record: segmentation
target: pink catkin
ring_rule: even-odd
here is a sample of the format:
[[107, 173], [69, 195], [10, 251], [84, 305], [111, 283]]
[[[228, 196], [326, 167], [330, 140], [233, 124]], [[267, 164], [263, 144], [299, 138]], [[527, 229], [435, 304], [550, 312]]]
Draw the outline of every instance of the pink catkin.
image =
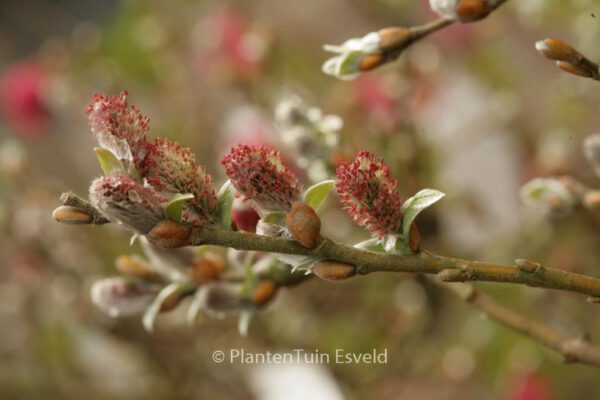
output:
[[149, 119], [145, 116], [133, 105], [129, 105], [126, 100], [128, 95], [128, 91], [123, 91], [117, 96], [112, 97], [95, 93], [92, 98], [92, 103], [87, 106], [86, 112], [88, 115], [90, 128], [95, 139], [100, 143], [106, 140], [105, 136], [110, 135], [116, 139], [123, 140], [128, 144], [136, 168], [143, 160], [147, 147], [146, 135], [149, 129]]
[[163, 213], [163, 205], [152, 189], [144, 187], [136, 180], [126, 174], [119, 173], [99, 178], [93, 181], [90, 187], [90, 200], [94, 206], [101, 210], [109, 219], [119, 221], [136, 232], [145, 233], [149, 232], [156, 224], [164, 218]]
[[392, 178], [389, 168], [381, 159], [377, 159], [370, 153], [366, 151], [360, 151], [352, 163], [343, 161], [337, 169], [337, 179], [336, 186], [343, 208], [354, 221], [360, 225], [365, 227], [380, 238], [387, 234], [401, 232], [402, 219], [401, 208], [402, 203], [401, 196], [397, 189], [398, 182]]
[[217, 203], [217, 198], [212, 183], [212, 179], [202, 166], [197, 166], [194, 155], [190, 149], [184, 147], [173, 141], [166, 139], [156, 139], [148, 148], [148, 153], [144, 161], [143, 172], [149, 184], [159, 192], [187, 194], [192, 193], [194, 197], [183, 210], [182, 221], [199, 226], [214, 223]]
[[252, 201], [263, 211], [289, 211], [293, 202], [299, 200], [302, 191], [301, 186], [296, 177], [283, 163], [279, 151], [263, 146], [250, 146], [241, 144], [232, 148], [227, 156], [223, 157], [222, 163], [230, 180], [239, 192]]

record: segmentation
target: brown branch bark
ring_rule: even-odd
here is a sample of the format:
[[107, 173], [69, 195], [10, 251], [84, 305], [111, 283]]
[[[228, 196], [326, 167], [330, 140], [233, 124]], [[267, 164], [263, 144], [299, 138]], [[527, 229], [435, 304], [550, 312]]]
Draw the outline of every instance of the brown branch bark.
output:
[[336, 242], [326, 238], [317, 249], [309, 249], [302, 246], [296, 241], [283, 238], [263, 236], [248, 233], [210, 229], [193, 230], [190, 240], [191, 245], [207, 244], [234, 248], [240, 250], [252, 250], [288, 254], [302, 255], [354, 264], [359, 274], [366, 274], [376, 272], [399, 272], [433, 274], [438, 274], [441, 280], [449, 282], [472, 281], [482, 281], [520, 284], [550, 289], [556, 289], [583, 294], [594, 297], [600, 297], [600, 279], [582, 274], [541, 266], [532, 269], [522, 265], [521, 266], [466, 260], [438, 255], [424, 250], [417, 254], [403, 256], [365, 251]]
[[572, 363], [581, 363], [600, 367], [600, 347], [593, 344], [585, 337], [571, 337], [543, 323], [521, 315], [504, 306], [488, 295], [476, 289], [471, 284], [448, 284], [440, 282], [435, 283], [443, 287], [456, 296], [494, 320], [541, 343], [548, 348], [556, 351], [564, 356], [565, 362]]

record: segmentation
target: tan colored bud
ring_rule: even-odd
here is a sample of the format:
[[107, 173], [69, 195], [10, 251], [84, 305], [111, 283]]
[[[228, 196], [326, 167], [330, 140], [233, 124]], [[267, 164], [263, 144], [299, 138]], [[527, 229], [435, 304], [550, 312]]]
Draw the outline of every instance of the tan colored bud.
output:
[[586, 208], [594, 210], [599, 210], [600, 208], [600, 190], [593, 190], [595, 191], [590, 191], [584, 196], [583, 200], [583, 204]]
[[202, 256], [202, 258], [195, 263], [193, 267], [192, 273], [192, 277], [193, 281], [200, 285], [204, 284], [214, 279], [225, 269], [225, 265], [223, 259], [219, 255], [212, 253], [207, 253]]
[[307, 204], [301, 201], [293, 202], [291, 210], [285, 214], [285, 221], [288, 228], [294, 238], [303, 246], [309, 248], [316, 248], [323, 240], [320, 234], [321, 222], [315, 211]]
[[115, 261], [115, 267], [124, 276], [140, 278], [145, 280], [156, 281], [164, 281], [163, 277], [155, 271], [145, 262], [139, 258], [125, 255], [120, 255]]
[[455, 9], [457, 17], [460, 21], [465, 23], [478, 21], [487, 17], [493, 8], [487, 0], [461, 0]]
[[189, 295], [189, 293], [179, 291], [175, 291], [175, 292], [168, 296], [161, 304], [160, 312], [162, 313], [170, 311], [176, 308], [185, 297]]
[[360, 60], [358, 66], [359, 71], [363, 72], [372, 70], [380, 66], [386, 62], [385, 57], [380, 53], [368, 53], [363, 56]]
[[383, 29], [378, 32], [380, 37], [379, 48], [383, 51], [395, 50], [399, 50], [404, 48], [408, 46], [412, 41], [412, 33], [410, 29], [402, 27], [392, 27]]
[[563, 61], [568, 63], [577, 64], [582, 59], [582, 55], [576, 50], [566, 43], [557, 39], [549, 38], [536, 42], [535, 46], [538, 51], [545, 57], [552, 60]]
[[258, 306], [262, 306], [269, 302], [274, 297], [277, 292], [277, 288], [276, 284], [272, 281], [268, 280], [263, 281], [259, 282], [252, 292], [252, 297], [251, 299], [253, 304]]
[[326, 260], [317, 262], [313, 267], [312, 271], [315, 275], [322, 279], [326, 280], [335, 281], [348, 279], [356, 274], [356, 267], [352, 264], [329, 260]]
[[190, 229], [187, 227], [169, 220], [163, 220], [155, 225], [146, 236], [151, 243], [159, 247], [170, 249], [182, 247], [189, 245]]
[[77, 208], [68, 206], [61, 206], [53, 210], [52, 217], [58, 222], [69, 224], [91, 224], [93, 221], [93, 216]]
[[570, 193], [575, 201], [579, 201], [584, 196], [587, 191], [586, 186], [571, 176], [565, 175], [564, 176], [558, 177], [557, 181], [561, 183], [566, 190]]
[[587, 78], [591, 78], [594, 76], [591, 72], [591, 71], [587, 69], [571, 63], [563, 61], [557, 61], [556, 63], [559, 68], [565, 72], [579, 76], [585, 77]]
[[414, 253], [418, 253], [420, 252], [420, 248], [421, 238], [420, 233], [415, 223], [412, 223], [412, 224], [409, 231], [409, 246], [410, 250]]

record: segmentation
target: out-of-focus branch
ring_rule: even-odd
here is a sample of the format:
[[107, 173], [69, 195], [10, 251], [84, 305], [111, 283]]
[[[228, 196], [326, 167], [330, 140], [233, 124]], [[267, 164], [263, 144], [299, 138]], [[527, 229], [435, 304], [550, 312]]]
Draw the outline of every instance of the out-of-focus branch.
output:
[[565, 72], [579, 76], [595, 80], [600, 82], [600, 66], [596, 63], [590, 60], [578, 51], [563, 41], [549, 38], [536, 42], [536, 49], [545, 57], [556, 62], [558, 67]]
[[427, 36], [457, 22], [462, 23], [475, 22], [484, 19], [508, 0], [462, 0], [454, 3], [445, 2], [439, 6], [440, 10], [435, 10], [442, 16], [435, 20], [424, 24], [411, 27], [390, 27], [382, 29], [377, 32], [372, 32], [361, 38], [350, 39], [338, 46], [330, 45], [325, 45], [323, 49], [338, 54], [325, 62], [322, 69], [327, 74], [343, 79], [353, 79], [362, 72], [372, 70], [380, 66], [397, 59], [406, 48]]
[[519, 314], [504, 306], [488, 295], [478, 290], [469, 284], [447, 284], [440, 282], [435, 283], [445, 288], [471, 306], [479, 310], [492, 319], [512, 329], [530, 337], [547, 347], [558, 352], [564, 356], [565, 362], [589, 364], [600, 368], [600, 347], [593, 344], [584, 336], [573, 338], [543, 323]]

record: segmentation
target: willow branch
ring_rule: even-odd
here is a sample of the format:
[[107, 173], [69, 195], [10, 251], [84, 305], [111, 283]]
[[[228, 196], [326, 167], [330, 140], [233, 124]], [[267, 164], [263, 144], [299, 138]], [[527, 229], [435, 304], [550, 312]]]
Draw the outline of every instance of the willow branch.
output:
[[442, 286], [471, 306], [479, 310], [492, 319], [512, 329], [530, 337], [547, 347], [558, 352], [564, 356], [565, 362], [589, 364], [600, 368], [600, 347], [593, 344], [584, 336], [580, 337], [571, 337], [543, 323], [521, 315], [504, 306], [488, 295], [476, 289], [471, 284], [446, 284], [439, 281], [435, 283]]
[[305, 248], [295, 241], [283, 238], [264, 236], [249, 233], [211, 229], [193, 230], [190, 240], [190, 245], [200, 245], [207, 244], [234, 248], [240, 250], [250, 250], [309, 256], [319, 259], [333, 260], [356, 265], [358, 274], [367, 274], [375, 272], [398, 272], [432, 274], [437, 274], [441, 280], [449, 282], [466, 281], [479, 281], [512, 283], [550, 289], [556, 289], [583, 294], [594, 297], [600, 297], [600, 279], [585, 275], [543, 266], [537, 264], [520, 262], [520, 266], [467, 260], [443, 256], [426, 251], [411, 255], [396, 255], [367, 251], [348, 246], [326, 238], [316, 249]]
[[[455, 18], [441, 17], [440, 18], [421, 25], [414, 26], [407, 29], [409, 34], [405, 37], [399, 36], [396, 43], [390, 43], [383, 53], [386, 60], [394, 60], [409, 46], [431, 34], [441, 30], [459, 21]], [[494, 11], [508, 0], [497, 0], [491, 7], [490, 13]]]

